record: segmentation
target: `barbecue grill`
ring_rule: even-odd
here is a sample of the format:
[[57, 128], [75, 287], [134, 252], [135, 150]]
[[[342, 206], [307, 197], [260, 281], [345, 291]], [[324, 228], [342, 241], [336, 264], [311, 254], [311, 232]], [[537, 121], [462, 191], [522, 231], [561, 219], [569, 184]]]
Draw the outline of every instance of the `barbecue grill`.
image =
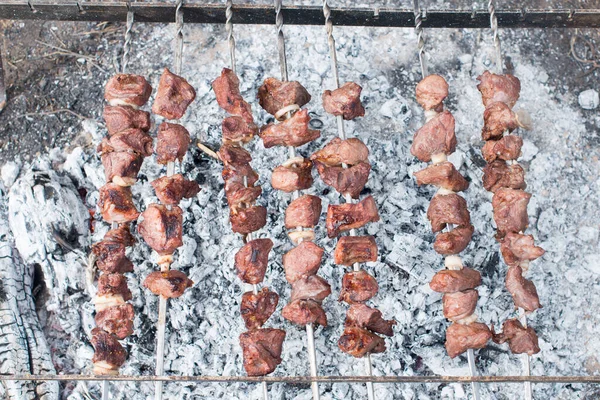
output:
[[[177, 71], [181, 71], [183, 38], [180, 38], [183, 21], [187, 24], [227, 24], [232, 65], [235, 69], [235, 45], [232, 32], [232, 26], [248, 24], [276, 24], [280, 33], [286, 25], [333, 25], [338, 26], [417, 28], [419, 53], [414, 56], [420, 60], [424, 76], [427, 68], [423, 59], [424, 45], [423, 36], [427, 36], [427, 29], [436, 28], [492, 28], [498, 57], [496, 61], [501, 68], [501, 52], [497, 29], [512, 28], [600, 28], [600, 10], [581, 9], [515, 10], [495, 10], [491, 0], [487, 9], [455, 10], [427, 10], [415, 0], [411, 9], [383, 8], [330, 8], [325, 1], [324, 7], [302, 6], [281, 6], [281, 1], [275, 0], [275, 6], [257, 5], [205, 4], [129, 2], [125, 3], [13, 1], [0, 3], [0, 19], [80, 21], [103, 21], [126, 22], [123, 69], [127, 67], [132, 25], [142, 23], [178, 23], [176, 55]], [[110, 398], [107, 390], [109, 382], [131, 381], [156, 383], [157, 392], [162, 393], [162, 382], [205, 382], [230, 383], [235, 382], [262, 383], [264, 391], [263, 398], [268, 398], [268, 383], [312, 384], [314, 399], [319, 398], [319, 384], [342, 383], [367, 384], [369, 400], [376, 398], [372, 384], [441, 383], [473, 383], [474, 398], [478, 398], [476, 383], [526, 383], [525, 398], [532, 398], [530, 384], [572, 383], [600, 384], [600, 376], [529, 376], [529, 357], [524, 357], [524, 374], [519, 376], [481, 376], [476, 373], [475, 359], [471, 350], [468, 357], [471, 376], [443, 376], [439, 375], [419, 376], [372, 376], [370, 357], [365, 358], [365, 368], [359, 376], [319, 376], [312, 327], [307, 330], [310, 367], [310, 376], [274, 376], [258, 377], [236, 376], [164, 376], [162, 368], [164, 345], [164, 324], [157, 348], [157, 374], [140, 376], [40, 375], [0, 375], [0, 381], [98, 381], [104, 384], [103, 398]], [[278, 46], [282, 72], [287, 76], [284, 35], [280, 34]], [[326, 32], [330, 38], [332, 67], [337, 84], [338, 79], [332, 26]], [[0, 103], [2, 103], [4, 84], [0, 81]], [[166, 305], [161, 304], [161, 313], [166, 313]], [[339, 125], [341, 138], [344, 134], [343, 126]], [[2, 66], [0, 62], [0, 78], [2, 78]], [[168, 173], [173, 174], [172, 165]]]

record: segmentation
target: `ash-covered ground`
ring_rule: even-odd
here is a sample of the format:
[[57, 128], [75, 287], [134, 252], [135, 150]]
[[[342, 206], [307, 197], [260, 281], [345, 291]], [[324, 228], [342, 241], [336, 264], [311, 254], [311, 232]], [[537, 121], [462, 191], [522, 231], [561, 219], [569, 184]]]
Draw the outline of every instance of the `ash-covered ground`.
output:
[[[54, 64], [23, 71], [9, 67], [12, 99], [0, 118], [4, 146], [2, 176], [12, 238], [25, 264], [34, 265], [38, 311], [58, 373], [90, 373], [93, 286], [84, 264], [90, 244], [100, 239], [109, 226], [96, 220], [94, 235], [90, 234], [88, 208], [95, 207], [104, 172], [93, 147], [105, 133], [101, 119], [103, 85], [118, 61], [121, 31], [105, 25], [18, 22], [8, 28], [7, 37], [36, 28], [39, 41], [94, 58], [58, 54]], [[598, 88], [598, 70], [583, 77], [586, 65], [574, 63], [569, 56], [569, 41], [575, 31], [514, 30], [500, 33], [508, 69], [522, 80], [520, 107], [528, 110], [534, 121], [533, 131], [519, 131], [525, 142], [521, 161], [527, 172], [531, 233], [548, 252], [531, 267], [528, 277], [536, 283], [543, 307], [528, 319], [539, 335], [542, 352], [532, 358], [532, 375], [584, 375], [600, 373], [598, 326], [599, 288], [600, 150], [598, 110], [583, 110], [576, 100], [580, 90]], [[372, 171], [366, 191], [378, 200], [382, 221], [365, 229], [377, 237], [381, 260], [365, 267], [379, 281], [380, 291], [370, 303], [398, 322], [395, 337], [386, 340], [388, 351], [373, 357], [374, 375], [467, 375], [467, 358], [449, 359], [443, 346], [447, 322], [442, 315], [441, 296], [429, 290], [428, 281], [444, 262], [432, 249], [433, 238], [425, 213], [434, 189], [417, 187], [411, 173], [424, 167], [408, 152], [413, 134], [425, 119], [414, 98], [414, 86], [421, 79], [416, 55], [416, 37], [411, 29], [335, 28], [341, 81], [354, 80], [362, 86], [366, 117], [347, 123], [347, 134], [359, 137], [371, 148]], [[169, 303], [165, 370], [171, 375], [244, 375], [237, 337], [244, 329], [238, 305], [245, 289], [235, 274], [232, 257], [243, 242], [231, 232], [218, 163], [192, 147], [181, 167], [183, 173], [201, 183], [203, 189], [196, 198], [183, 202], [185, 239], [174, 267], [185, 271], [196, 283], [184, 296]], [[483, 108], [474, 78], [494, 64], [490, 30], [426, 30], [429, 72], [444, 75], [451, 87], [447, 106], [456, 117], [459, 146], [451, 159], [472, 182], [466, 194], [476, 232], [463, 258], [484, 276], [477, 313], [484, 322], [496, 325], [515, 314], [511, 297], [504, 288], [505, 265], [499, 259], [489, 195], [481, 186], [483, 160], [480, 155]], [[258, 233], [275, 241], [265, 284], [281, 294], [279, 309], [267, 325], [287, 329], [283, 360], [274, 375], [308, 375], [305, 331], [282, 320], [280, 310], [289, 298], [290, 288], [285, 280], [280, 257], [291, 247], [283, 226], [283, 214], [291, 196], [271, 190], [270, 171], [288, 157], [285, 149], [265, 149], [258, 139], [250, 146], [263, 188], [261, 203], [269, 207], [268, 225]], [[229, 62], [224, 26], [185, 26], [184, 75], [199, 93], [183, 122], [195, 138], [216, 149], [220, 142], [220, 120], [226, 115], [217, 107], [210, 83]], [[308, 105], [315, 126], [323, 125], [321, 139], [298, 150], [306, 156], [337, 135], [334, 118], [324, 113], [319, 95], [333, 84], [324, 27], [285, 27], [290, 80], [300, 80], [314, 97]], [[140, 286], [145, 276], [156, 267], [150, 249], [140, 240], [130, 256], [137, 270], [128, 277], [136, 311], [135, 334], [124, 341], [130, 356], [121, 373], [128, 375], [153, 374], [158, 298]], [[340, 352], [337, 347], [347, 306], [336, 301], [344, 270], [331, 262], [335, 241], [325, 238], [324, 215], [317, 230], [317, 242], [329, 255], [319, 273], [332, 284], [333, 294], [324, 304], [331, 326], [315, 330], [320, 375], [364, 375], [363, 363]], [[261, 125], [270, 119], [255, 100], [257, 88], [267, 76], [279, 77], [274, 26], [236, 27], [238, 72], [244, 93]], [[145, 75], [156, 89], [163, 66], [172, 66], [172, 25], [135, 26], [130, 72]], [[261, 399], [259, 384], [181, 384], [166, 384], [166, 399]], [[470, 386], [457, 384], [399, 385], [376, 385], [377, 399], [470, 399]], [[494, 343], [476, 353], [479, 374], [519, 375], [522, 360]], [[591, 399], [600, 397], [599, 388], [582, 385], [534, 385], [536, 399]], [[133, 190], [140, 210], [156, 200], [150, 182], [165, 172], [149, 157]], [[147, 399], [153, 396], [153, 384], [116, 383], [111, 386], [111, 399]], [[323, 399], [365, 399], [364, 384], [321, 385]], [[483, 386], [483, 399], [513, 399], [522, 397], [522, 384], [491, 384]], [[75, 400], [100, 397], [98, 384], [71, 383], [61, 386], [62, 397]], [[310, 399], [309, 385], [269, 385], [272, 399]], [[309, 192], [323, 197], [324, 205], [343, 201], [317, 178]], [[7, 53], [47, 60], [39, 43], [30, 49], [17, 46]], [[73, 110], [52, 115], [39, 113], [59, 109]]]

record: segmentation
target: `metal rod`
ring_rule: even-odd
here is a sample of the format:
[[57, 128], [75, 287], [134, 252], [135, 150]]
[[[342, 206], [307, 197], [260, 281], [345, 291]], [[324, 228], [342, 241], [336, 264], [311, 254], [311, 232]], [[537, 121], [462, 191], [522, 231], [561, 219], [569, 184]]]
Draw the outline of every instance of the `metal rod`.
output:
[[[309, 355], [310, 371], [311, 376], [317, 376], [317, 367], [316, 352], [314, 340], [314, 328], [312, 324], [307, 324], [306, 327], [308, 351]], [[311, 387], [314, 399], [320, 399], [319, 387], [317, 382], [312, 382]]]
[[104, 380], [102, 383], [102, 400], [108, 400], [109, 398], [109, 389], [110, 381], [108, 380]]
[[[467, 354], [469, 369], [471, 376], [476, 376], [477, 374], [475, 359], [474, 354], [474, 350], [472, 349], [468, 349]], [[477, 382], [473, 382], [471, 383], [473, 394], [473, 399], [476, 400], [480, 400], [480, 384]]]
[[134, 21], [134, 12], [130, 10], [127, 13], [126, 29], [125, 38], [123, 47], [122, 64], [122, 74], [126, 73], [127, 68], [129, 60], [130, 46], [131, 45], [132, 33], [131, 33]]
[[7, 100], [6, 89], [5, 80], [5, 76], [3, 66], [3, 45], [0, 41], [0, 112], [3, 110], [6, 105]]

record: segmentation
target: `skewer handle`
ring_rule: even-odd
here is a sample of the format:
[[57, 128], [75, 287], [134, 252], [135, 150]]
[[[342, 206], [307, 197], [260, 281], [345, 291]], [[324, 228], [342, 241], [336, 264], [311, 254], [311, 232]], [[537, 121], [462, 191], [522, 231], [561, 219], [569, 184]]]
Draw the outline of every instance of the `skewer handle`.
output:
[[[371, 355], [372, 354], [368, 353], [365, 357], [365, 368], [366, 374], [367, 376], [371, 376], [373, 375], [372, 370], [372, 364]], [[366, 383], [367, 392], [369, 400], [375, 400], [374, 385], [372, 381], [370, 381]]]
[[[471, 376], [476, 376], [477, 374], [476, 366], [475, 362], [474, 351], [473, 349], [468, 349], [467, 354], [469, 368]], [[476, 400], [480, 400], [480, 386], [479, 382], [472, 382], [473, 399]]]
[[[307, 324], [306, 328], [308, 347], [308, 351], [310, 367], [310, 372], [312, 377], [317, 377], [317, 370], [316, 353], [314, 339], [314, 328], [312, 324]], [[318, 384], [317, 382], [312, 382], [311, 387], [313, 395], [313, 400], [320, 400], [320, 394]]]

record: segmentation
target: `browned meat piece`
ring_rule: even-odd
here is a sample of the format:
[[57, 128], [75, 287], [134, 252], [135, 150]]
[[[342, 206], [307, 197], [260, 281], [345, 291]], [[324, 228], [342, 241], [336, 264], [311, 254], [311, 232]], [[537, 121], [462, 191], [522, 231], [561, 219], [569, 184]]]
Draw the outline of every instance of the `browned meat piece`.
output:
[[316, 275], [311, 275], [309, 276], [303, 277], [294, 282], [292, 286], [291, 298], [291, 302], [298, 300], [312, 300], [320, 303], [331, 294], [331, 288], [326, 280]]
[[373, 197], [369, 195], [357, 204], [348, 203], [337, 205], [329, 205], [327, 214], [326, 223], [328, 237], [332, 238], [337, 236], [342, 232], [348, 231], [352, 229], [360, 228], [370, 222], [376, 222], [380, 220], [376, 203]]
[[544, 255], [545, 250], [535, 245], [533, 236], [509, 232], [500, 243], [501, 243], [500, 249], [505, 262], [508, 266], [517, 266], [522, 261], [532, 261]]
[[96, 326], [105, 331], [114, 334], [119, 339], [123, 339], [133, 333], [133, 328], [134, 310], [131, 304], [127, 303], [127, 304], [109, 307], [97, 313], [95, 317]]
[[253, 170], [249, 164], [239, 164], [235, 165], [227, 165], [223, 168], [222, 173], [222, 177], [225, 183], [225, 192], [231, 191], [232, 187], [238, 186], [234, 184], [242, 184], [243, 187], [246, 179], [247, 186], [251, 187], [257, 182], [259, 177], [257, 173]]
[[268, 263], [269, 254], [273, 246], [271, 239], [265, 238], [257, 239], [247, 242], [235, 255], [235, 266], [238, 276], [244, 283], [253, 284], [257, 284], [263, 281]]
[[437, 74], [433, 74], [427, 76], [418, 83], [416, 87], [416, 101], [426, 110], [434, 110], [441, 112], [443, 108], [442, 102], [448, 95], [448, 90], [449, 86], [444, 78]]
[[230, 220], [233, 232], [243, 234], [254, 232], [262, 228], [266, 223], [267, 209], [262, 206], [252, 206], [247, 208], [240, 208], [230, 212]]
[[240, 307], [241, 315], [244, 320], [246, 328], [250, 330], [257, 329], [264, 325], [276, 309], [279, 298], [278, 294], [264, 287], [256, 294], [250, 291], [243, 294]]
[[178, 124], [172, 124], [164, 121], [159, 127], [157, 135], [156, 156], [156, 162], [160, 164], [166, 164], [177, 160], [181, 162], [188, 149], [189, 144], [191, 140], [189, 133], [186, 128]]
[[139, 75], [127, 74], [115, 74], [108, 81], [105, 88], [105, 98], [111, 106], [122, 105], [142, 106], [147, 102], [151, 94], [152, 88], [145, 78]]
[[479, 349], [484, 348], [492, 336], [491, 332], [487, 325], [475, 322], [466, 325], [455, 323], [451, 324], [446, 333], [446, 341], [445, 346], [448, 354], [452, 359], [470, 349]]
[[477, 78], [480, 82], [477, 87], [482, 95], [482, 101], [485, 107], [496, 102], [502, 102], [506, 104], [511, 108], [514, 106], [519, 97], [520, 90], [521, 88], [519, 79], [510, 74], [500, 75], [495, 74], [485, 71], [482, 75]]
[[339, 301], [344, 301], [350, 304], [354, 303], [365, 302], [375, 296], [379, 288], [377, 282], [373, 276], [363, 270], [358, 271], [353, 271], [344, 274], [342, 281], [342, 289], [339, 297]]
[[274, 371], [281, 362], [282, 345], [286, 335], [286, 332], [280, 329], [265, 328], [263, 329], [257, 329], [242, 333], [239, 338], [243, 352], [244, 364], [244, 368], [249, 376], [264, 376]]
[[351, 266], [355, 263], [362, 263], [376, 261], [378, 256], [378, 251], [374, 236], [344, 236], [339, 238], [335, 249], [334, 256], [335, 263], [339, 265]]
[[291, 284], [293, 284], [304, 276], [308, 276], [315, 275], [320, 267], [324, 251], [324, 250], [312, 242], [304, 241], [283, 255], [283, 264], [287, 281]]
[[222, 139], [224, 143], [247, 143], [251, 141], [254, 136], [258, 134], [258, 128], [256, 124], [246, 122], [241, 116], [230, 116], [222, 120], [222, 133], [223, 137]]
[[117, 228], [111, 229], [104, 235], [103, 241], [106, 242], [118, 243], [124, 246], [131, 246], [137, 242], [130, 231], [129, 224], [120, 224]]
[[464, 191], [468, 188], [469, 183], [456, 169], [452, 163], [447, 161], [445, 161], [440, 163], [431, 165], [424, 169], [413, 174], [416, 178], [417, 185], [429, 184], [456, 192]]
[[94, 348], [94, 354], [92, 361], [94, 364], [94, 374], [103, 375], [117, 375], [119, 367], [125, 363], [127, 356], [126, 352], [119, 342], [116, 336], [97, 327], [91, 331], [91, 343]]
[[431, 224], [433, 233], [440, 232], [445, 228], [447, 224], [452, 224], [460, 226], [466, 226], [470, 225], [470, 216], [465, 199], [457, 194], [449, 194], [445, 195], [437, 194], [432, 198], [427, 211], [427, 216]]
[[133, 203], [132, 196], [130, 188], [119, 186], [112, 183], [108, 183], [99, 189], [99, 200], [98, 205], [104, 220], [109, 223], [125, 223], [138, 219], [139, 213]]
[[124, 301], [128, 301], [132, 299], [132, 295], [131, 292], [127, 286], [127, 280], [125, 276], [121, 274], [117, 273], [102, 273], [98, 279], [98, 287], [97, 296], [121, 296]]
[[164, 176], [155, 180], [151, 183], [160, 202], [166, 205], [178, 205], [182, 198], [191, 198], [199, 194], [200, 188], [197, 182], [185, 179], [182, 174], [176, 174], [171, 176]]
[[311, 155], [310, 160], [317, 161], [330, 166], [339, 166], [344, 163], [350, 166], [355, 165], [359, 163], [368, 161], [369, 151], [365, 144], [359, 139], [355, 138], [351, 138], [343, 140], [337, 137], [332, 140], [320, 150]]
[[321, 199], [317, 196], [309, 195], [304, 195], [291, 202], [285, 212], [285, 227], [288, 229], [293, 229], [298, 227], [311, 228], [317, 225], [322, 211]]
[[98, 269], [104, 272], [118, 273], [133, 272], [133, 264], [127, 257], [125, 254], [125, 245], [119, 243], [104, 240], [92, 245], [92, 251], [96, 258], [95, 262]]
[[246, 187], [241, 183], [234, 182], [228, 185], [225, 193], [226, 195], [227, 201], [231, 210], [235, 210], [237, 212], [238, 209], [243, 208], [254, 203], [260, 196], [262, 192], [262, 188], [260, 186], [250, 187]]
[[266, 149], [276, 146], [289, 146], [298, 147], [315, 140], [320, 137], [320, 131], [308, 129], [308, 125], [311, 119], [308, 115], [308, 110], [302, 109], [297, 112], [290, 118], [278, 124], [271, 123], [261, 128], [260, 136]]
[[183, 295], [184, 291], [195, 283], [187, 277], [183, 272], [176, 270], [169, 270], [165, 271], [156, 271], [149, 274], [145, 279], [142, 285], [147, 288], [156, 295], [168, 298], [177, 298]]
[[383, 353], [386, 349], [385, 342], [382, 338], [373, 333], [369, 332], [368, 330], [357, 327], [351, 327], [346, 327], [342, 335], [338, 341], [338, 346], [340, 350], [354, 357], [359, 358], [363, 357], [367, 354]]
[[410, 153], [423, 162], [430, 162], [432, 155], [439, 154], [444, 154], [449, 155], [455, 151], [457, 142], [455, 134], [455, 120], [451, 113], [447, 111], [443, 111], [429, 121], [415, 133]]
[[516, 115], [506, 103], [502, 102], [496, 102], [487, 106], [484, 112], [484, 126], [482, 130], [482, 139], [487, 141], [491, 139], [495, 140], [501, 138], [506, 131], [511, 132], [519, 126]]
[[258, 90], [258, 96], [259, 102], [262, 108], [272, 115], [275, 115], [277, 112], [285, 107], [296, 104], [301, 107], [310, 101], [311, 97], [307, 91], [299, 82], [295, 81], [282, 82], [274, 78], [267, 78]]
[[439, 233], [436, 237], [434, 244], [434, 249], [438, 254], [445, 255], [449, 255], [458, 254], [464, 250], [468, 245], [472, 237], [474, 230], [474, 226], [470, 225], [456, 227], [449, 232]]
[[508, 341], [510, 349], [513, 354], [521, 354], [526, 353], [531, 356], [540, 352], [537, 335], [534, 330], [530, 327], [525, 328], [517, 319], [509, 319], [503, 323], [502, 333], [497, 334], [494, 332], [492, 326], [492, 340], [496, 343], [501, 344]]
[[127, 106], [104, 106], [103, 116], [107, 130], [109, 135], [113, 135], [122, 131], [133, 128], [142, 130], [146, 132], [150, 130], [151, 124], [150, 117], [150, 113]]
[[465, 318], [473, 314], [477, 305], [478, 297], [478, 292], [473, 289], [467, 289], [469, 290], [449, 293], [445, 293], [442, 298], [443, 304], [443, 313], [446, 318], [452, 321], [457, 321]]
[[289, 166], [279, 166], [274, 169], [271, 179], [271, 184], [274, 189], [290, 193], [296, 190], [302, 190], [310, 188], [313, 182], [312, 173], [312, 162], [306, 158], [300, 163], [296, 163]]
[[364, 304], [358, 303], [351, 305], [347, 312], [345, 323], [345, 327], [356, 327], [366, 329], [388, 336], [393, 336], [393, 326], [397, 324], [395, 320], [387, 320], [383, 319], [382, 314], [379, 310], [369, 307]]
[[104, 138], [97, 149], [98, 152], [103, 154], [113, 152], [130, 152], [138, 154], [145, 157], [152, 155], [153, 151], [153, 140], [151, 136], [139, 129], [132, 128], [120, 132], [111, 136], [110, 138]]
[[325, 184], [334, 188], [339, 193], [345, 196], [347, 194], [356, 199], [360, 194], [367, 182], [371, 168], [370, 164], [367, 162], [362, 162], [348, 168], [344, 168], [341, 166], [328, 166], [318, 161], [313, 161], [321, 178]]
[[515, 307], [522, 308], [526, 311], [531, 312], [542, 307], [540, 303], [536, 288], [532, 281], [527, 279], [523, 275], [523, 270], [519, 265], [508, 269], [505, 283], [508, 291], [512, 295]]
[[143, 162], [143, 156], [134, 153], [124, 152], [112, 152], [102, 154], [101, 158], [106, 179], [106, 182], [113, 182], [122, 186], [131, 186], [136, 182], [138, 174]]
[[363, 87], [353, 82], [347, 82], [339, 88], [332, 91], [329, 90], [325, 90], [322, 96], [323, 106], [327, 113], [337, 116], [341, 116], [346, 120], [351, 120], [365, 115], [365, 110], [361, 102], [360, 95]]
[[327, 317], [323, 309], [319, 303], [311, 300], [297, 300], [288, 304], [283, 308], [281, 313], [284, 318], [289, 321], [302, 326], [309, 324], [318, 324], [324, 327], [327, 327]]
[[521, 190], [501, 188], [494, 193], [492, 200], [493, 216], [497, 226], [497, 233], [496, 237], [499, 239], [503, 238], [508, 232], [521, 232], [525, 230], [529, 224], [529, 219], [527, 213], [527, 206], [532, 195]]
[[225, 68], [222, 71], [220, 76], [213, 81], [212, 86], [213, 90], [215, 93], [217, 101], [220, 107], [230, 114], [240, 116], [248, 123], [253, 123], [253, 119], [251, 107], [243, 98], [240, 93], [239, 86], [239, 79], [231, 69]]
[[522, 189], [526, 188], [524, 169], [518, 164], [507, 165], [506, 161], [500, 160], [495, 160], [485, 166], [483, 170], [484, 174], [482, 179], [484, 188], [489, 191], [494, 192], [500, 188]]
[[481, 284], [481, 276], [479, 272], [470, 268], [466, 267], [459, 270], [451, 270], [445, 269], [438, 272], [434, 275], [429, 285], [432, 290], [441, 293], [452, 293], [475, 288]]
[[249, 164], [252, 160], [251, 154], [241, 146], [227, 143], [222, 145], [217, 154], [220, 160], [226, 165], [230, 165], [234, 167], [240, 165]]
[[490, 163], [497, 159], [504, 160], [516, 160], [521, 154], [521, 149], [524, 141], [519, 137], [514, 135], [507, 135], [496, 141], [490, 140], [485, 143], [482, 149], [482, 155], [486, 162]]
[[185, 113], [189, 104], [196, 98], [196, 93], [194, 89], [185, 79], [170, 72], [169, 69], [165, 68], [159, 82], [156, 97], [152, 106], [152, 112], [162, 116], [167, 119], [172, 120], [180, 119]]
[[160, 255], [171, 255], [179, 247], [183, 245], [182, 236], [182, 212], [181, 208], [175, 205], [169, 210], [166, 206], [153, 203], [147, 206], [146, 210], [142, 213], [143, 221], [138, 224], [138, 231], [148, 245]]

